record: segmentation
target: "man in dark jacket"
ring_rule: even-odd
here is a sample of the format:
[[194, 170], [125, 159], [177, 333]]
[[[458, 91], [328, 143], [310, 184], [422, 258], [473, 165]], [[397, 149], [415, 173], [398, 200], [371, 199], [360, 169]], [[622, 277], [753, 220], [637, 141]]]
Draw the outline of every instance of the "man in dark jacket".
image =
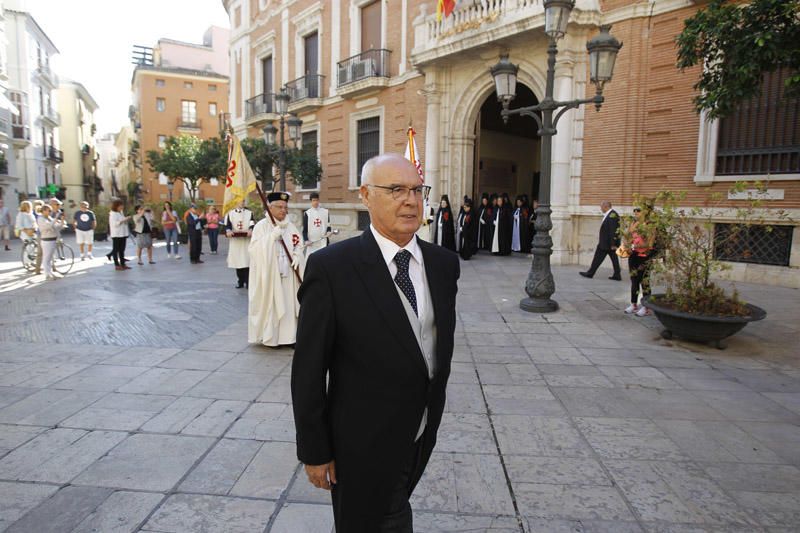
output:
[[616, 251], [620, 244], [620, 238], [618, 234], [619, 224], [619, 214], [613, 209], [610, 201], [604, 201], [601, 205], [601, 209], [603, 216], [599, 233], [599, 239], [590, 268], [586, 271], [579, 274], [584, 277], [592, 278], [604, 260], [607, 255], [611, 258], [613, 269], [613, 274], [609, 279], [620, 281], [621, 279], [620, 266]]
[[443, 411], [454, 343], [455, 311], [459, 261], [455, 253], [415, 237], [421, 221], [424, 189], [414, 166], [399, 154], [383, 154], [366, 162], [360, 194], [370, 213], [371, 225], [362, 235], [329, 246], [309, 256], [303, 283], [297, 295], [301, 305], [291, 384], [299, 460], [305, 465], [306, 474], [313, 485], [331, 491], [337, 533], [413, 532], [409, 499], [432, 453]]

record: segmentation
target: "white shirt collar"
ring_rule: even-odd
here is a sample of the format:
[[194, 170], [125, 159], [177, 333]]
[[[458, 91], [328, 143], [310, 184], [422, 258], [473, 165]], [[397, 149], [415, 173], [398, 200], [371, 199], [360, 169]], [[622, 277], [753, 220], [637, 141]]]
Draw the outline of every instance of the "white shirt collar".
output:
[[605, 221], [605, 220], [609, 215], [612, 211], [612, 208], [608, 208], [610, 209], [604, 213], [602, 218], [601, 223]]
[[402, 247], [399, 246], [379, 233], [371, 223], [370, 229], [380, 249], [382, 255], [387, 266], [392, 263], [396, 254], [402, 249], [408, 250], [419, 265], [423, 265], [422, 253], [415, 236], [411, 239], [409, 243]]

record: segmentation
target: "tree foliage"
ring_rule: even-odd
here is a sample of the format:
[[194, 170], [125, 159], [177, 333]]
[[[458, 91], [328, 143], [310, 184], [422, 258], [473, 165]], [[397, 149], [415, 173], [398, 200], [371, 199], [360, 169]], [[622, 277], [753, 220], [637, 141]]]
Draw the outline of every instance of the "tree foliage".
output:
[[220, 138], [204, 139], [189, 135], [183, 135], [176, 137], [167, 137], [163, 151], [151, 150], [147, 152], [147, 161], [150, 167], [151, 171], [165, 174], [170, 181], [181, 181], [186, 185], [192, 201], [196, 200], [200, 184], [214, 178], [222, 178], [226, 172], [226, 149]]
[[[241, 142], [245, 155], [258, 180], [262, 183], [262, 188], [268, 191], [273, 190], [280, 179], [278, 170], [280, 146], [273, 144], [267, 144], [263, 139], [251, 138], [244, 138]], [[313, 187], [322, 178], [322, 167], [316, 155], [306, 150], [294, 148], [286, 148], [286, 160], [287, 176], [297, 185], [303, 188]]]
[[698, 93], [694, 100], [697, 111], [706, 111], [709, 119], [725, 117], [733, 112], [739, 102], [745, 101], [759, 94], [763, 72], [770, 72], [782, 67], [789, 69], [790, 75], [786, 82], [784, 96], [800, 96], [800, 0], [755, 0], [745, 5], [724, 0], [713, 0], [706, 9], [699, 11], [685, 21], [682, 33], [677, 37], [678, 55], [677, 65], [681, 70], [701, 64], [703, 69], [698, 81], [694, 86]]

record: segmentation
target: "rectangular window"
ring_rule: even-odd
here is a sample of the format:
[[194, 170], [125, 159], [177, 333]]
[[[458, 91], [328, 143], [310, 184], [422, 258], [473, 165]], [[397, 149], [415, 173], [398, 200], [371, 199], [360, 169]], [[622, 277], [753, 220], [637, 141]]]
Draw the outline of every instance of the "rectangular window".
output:
[[302, 133], [301, 145], [301, 149], [308, 154], [317, 155], [318, 143], [317, 130], [307, 131]]
[[380, 146], [380, 117], [372, 117], [357, 121], [357, 186], [361, 186], [361, 172], [364, 164], [371, 158], [379, 154]]
[[800, 173], [800, 98], [783, 98], [785, 82], [792, 74], [788, 67], [764, 74], [760, 95], [740, 104], [733, 114], [720, 120], [717, 150], [716, 175], [754, 175]]
[[166, 107], [165, 100], [164, 98], [157, 98], [156, 101], [156, 111], [159, 112], [164, 112]]
[[789, 266], [792, 243], [793, 226], [777, 226], [754, 225], [746, 227], [733, 224], [717, 223], [714, 228], [715, 247], [714, 252], [715, 259], [736, 262], [783, 266]]
[[165, 80], [163, 79], [156, 79], [155, 82], [156, 87], [164, 87], [165, 85]]
[[158, 135], [158, 147], [163, 150], [166, 146], [166, 135]]
[[192, 126], [197, 124], [197, 105], [196, 101], [191, 101], [183, 100], [181, 103], [181, 121], [182, 125]]
[[217, 85], [215, 84], [209, 84], [208, 86], [208, 90], [211, 91], [217, 91]]
[[185, 81], [184, 84], [184, 89], [192, 89], [193, 87], [193, 82], [187, 81]]
[[209, 114], [212, 116], [216, 116], [217, 114], [217, 104], [214, 102], [210, 102], [209, 105]]
[[319, 76], [318, 46], [318, 33], [314, 32], [304, 38], [304, 50], [305, 72], [306, 77], [305, 82], [305, 86], [307, 93], [307, 97], [312, 98], [320, 98]]
[[381, 0], [376, 1], [361, 8], [361, 52], [373, 49], [381, 49]]
[[261, 59], [262, 73], [262, 78], [263, 94], [273, 93], [273, 79], [272, 75], [273, 65], [272, 56]]

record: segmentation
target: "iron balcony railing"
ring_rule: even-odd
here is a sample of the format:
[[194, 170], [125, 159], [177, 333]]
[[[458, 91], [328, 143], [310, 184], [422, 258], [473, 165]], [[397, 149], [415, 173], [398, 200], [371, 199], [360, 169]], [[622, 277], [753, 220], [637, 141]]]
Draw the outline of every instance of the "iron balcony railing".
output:
[[179, 117], [177, 121], [177, 127], [180, 129], [201, 129], [201, 120], [194, 118], [194, 119], [187, 117]]
[[364, 79], [372, 77], [389, 77], [389, 60], [391, 51], [384, 49], [371, 49], [346, 59], [338, 63], [338, 70], [337, 85], [338, 87]]
[[310, 74], [291, 81], [286, 84], [286, 89], [290, 97], [290, 101], [293, 102], [309, 98], [322, 98], [322, 92], [324, 75]]
[[275, 93], [263, 93], [247, 100], [246, 101], [245, 118], [248, 119], [260, 114], [275, 113]]
[[49, 146], [47, 149], [47, 158], [52, 161], [59, 163], [63, 162], [63, 153], [61, 150], [57, 149], [53, 146]]

